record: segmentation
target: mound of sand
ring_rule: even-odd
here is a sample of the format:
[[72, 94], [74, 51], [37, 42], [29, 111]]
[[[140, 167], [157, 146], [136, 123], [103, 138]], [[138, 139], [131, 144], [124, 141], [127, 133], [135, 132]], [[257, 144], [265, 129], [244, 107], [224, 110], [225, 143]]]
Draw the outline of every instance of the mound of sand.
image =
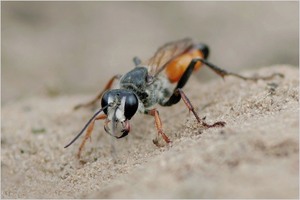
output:
[[[137, 115], [132, 120], [132, 132], [125, 139], [115, 140], [103, 131], [103, 122], [97, 122], [91, 142], [87, 142], [80, 163], [75, 156], [77, 152], [80, 140], [67, 149], [63, 148], [78, 132], [94, 112], [88, 109], [72, 110], [73, 106], [90, 99], [94, 95], [86, 96], [35, 97], [17, 102], [13, 102], [2, 107], [1, 165], [2, 169], [2, 198], [167, 198], [298, 198], [299, 164], [299, 69], [291, 66], [273, 66], [254, 71], [242, 73], [246, 75], [260, 74], [266, 75], [276, 72], [284, 73], [285, 79], [277, 77], [269, 81], [243, 81], [235, 78], [217, 79], [207, 83], [201, 83], [192, 78], [184, 90], [201, 117], [205, 116], [208, 123], [222, 120], [226, 122], [226, 127], [205, 130], [197, 124], [193, 115], [189, 114], [183, 102], [168, 108], [157, 107], [160, 112], [165, 133], [172, 139], [173, 144], [158, 148], [151, 142], [156, 135], [153, 117]], [[113, 156], [111, 152], [112, 143], [117, 153]]]

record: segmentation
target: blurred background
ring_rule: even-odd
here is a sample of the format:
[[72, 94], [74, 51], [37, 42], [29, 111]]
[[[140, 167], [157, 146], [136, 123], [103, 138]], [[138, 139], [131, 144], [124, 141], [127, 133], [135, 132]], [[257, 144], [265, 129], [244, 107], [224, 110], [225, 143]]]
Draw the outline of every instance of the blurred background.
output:
[[[198, 41], [209, 45], [211, 52], [209, 60], [222, 68], [238, 72], [247, 69], [253, 69], [276, 64], [288, 64], [299, 67], [299, 2], [197, 2], [192, 2], [1, 2], [2, 67], [2, 105], [9, 102], [40, 95], [54, 96], [61, 95], [84, 94], [95, 95], [114, 74], [124, 73], [133, 68], [132, 58], [137, 55], [143, 60], [147, 59], [153, 55], [157, 48], [167, 42], [187, 37], [191, 37]], [[204, 68], [193, 76], [202, 81], [206, 81], [211, 78], [219, 78], [212, 72]]]

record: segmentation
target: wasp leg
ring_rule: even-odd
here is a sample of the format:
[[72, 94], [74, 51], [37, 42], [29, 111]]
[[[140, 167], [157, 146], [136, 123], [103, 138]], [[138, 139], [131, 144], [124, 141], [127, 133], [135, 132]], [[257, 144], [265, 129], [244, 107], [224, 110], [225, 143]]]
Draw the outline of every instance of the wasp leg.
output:
[[194, 58], [190, 63], [186, 70], [178, 82], [178, 83], [171, 97], [165, 102], [161, 103], [162, 106], [170, 106], [179, 102], [182, 96], [175, 94], [177, 89], [183, 88], [189, 79], [189, 78], [193, 72], [194, 68], [198, 61], [203, 63], [212, 70], [223, 78], [226, 76], [234, 76], [241, 79], [246, 80], [250, 80], [254, 81], [261, 80], [269, 80], [275, 77], [275, 76], [284, 77], [284, 75], [280, 73], [273, 73], [272, 75], [268, 76], [267, 76], [245, 77], [241, 75], [232, 72], [228, 72], [211, 63], [204, 59], [200, 58]]
[[91, 135], [93, 130], [95, 121], [98, 120], [105, 119], [108, 117], [104, 114], [100, 114], [102, 115], [97, 116], [89, 125], [86, 132], [85, 136], [80, 146], [77, 154], [77, 158], [79, 159], [81, 154], [81, 152], [86, 142], [90, 137], [91, 140]]
[[139, 59], [141, 58], [138, 58], [136, 55], [133, 59], [133, 61], [136, 67], [141, 66], [139, 65], [143, 62]]
[[82, 107], [88, 107], [94, 105], [95, 105], [95, 104], [102, 96], [105, 91], [111, 88], [113, 83], [115, 79], [119, 79], [120, 77], [120, 75], [116, 75], [112, 77], [106, 85], [104, 89], [92, 100], [88, 102], [83, 104], [79, 104], [74, 107], [75, 111], [76, 110]]
[[280, 73], [274, 73], [268, 76], [261, 76], [247, 77], [240, 75], [236, 73], [230, 72], [225, 71], [227, 70], [222, 69], [215, 65], [211, 63], [204, 59], [198, 58], [196, 58], [194, 59], [190, 62], [195, 64], [194, 65], [198, 62], [202, 62], [203, 63], [208, 67], [214, 71], [215, 73], [219, 75], [223, 78], [226, 76], [232, 76], [245, 80], [250, 80], [254, 81], [261, 80], [269, 80], [275, 77], [276, 76], [278, 76], [282, 78], [284, 77], [284, 75]]
[[[155, 109], [151, 109], [153, 110], [149, 110], [144, 113], [152, 116], [155, 118], [155, 123], [158, 134], [160, 134], [165, 141], [166, 143], [170, 143], [171, 142], [167, 135], [165, 135], [165, 134], [162, 130], [162, 125], [161, 120], [159, 116], [159, 112]], [[153, 140], [153, 143], [157, 145], [158, 147], [157, 141]]]
[[187, 82], [193, 71], [196, 64], [199, 60], [193, 59], [190, 63], [186, 70], [180, 79], [171, 97], [165, 102], [160, 105], [165, 106], [170, 106], [179, 102], [181, 97], [188, 108], [190, 112], [191, 110], [198, 122], [199, 123], [201, 123], [204, 127], [208, 128], [215, 127], [221, 127], [225, 126], [226, 123], [222, 121], [216, 122], [215, 123], [211, 125], [206, 123], [202, 120], [200, 118], [195, 111], [193, 106], [190, 101], [182, 90], [181, 90]]
[[183, 91], [179, 88], [175, 92], [178, 96], [179, 94], [188, 108], [190, 112], [191, 111], [194, 115], [198, 122], [199, 123], [201, 123], [204, 127], [208, 128], [217, 127], [224, 127], [226, 123], [222, 121], [219, 121], [214, 123], [210, 125], [211, 124], [208, 124], [202, 120], [200, 118], [197, 113], [196, 113], [194, 108], [190, 101]]

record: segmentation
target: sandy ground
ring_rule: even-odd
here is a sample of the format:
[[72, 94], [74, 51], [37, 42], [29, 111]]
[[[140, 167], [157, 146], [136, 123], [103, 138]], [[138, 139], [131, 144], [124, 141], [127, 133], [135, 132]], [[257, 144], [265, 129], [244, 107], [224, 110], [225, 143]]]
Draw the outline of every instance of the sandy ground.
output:
[[[174, 141], [171, 145], [158, 148], [151, 142], [156, 136], [153, 118], [137, 114], [132, 121], [132, 131], [126, 139], [114, 140], [103, 131], [103, 122], [98, 122], [92, 137], [92, 143], [88, 142], [80, 161], [75, 158], [80, 140], [67, 149], [63, 148], [78, 132], [93, 113], [89, 108], [73, 111], [72, 107], [91, 98], [94, 94], [83, 96], [34, 97], [20, 101], [8, 103], [2, 107], [2, 133], [1, 142], [2, 146], [1, 157], [2, 174], [1, 197], [6, 198], [171, 198], [299, 198], [299, 192], [299, 69], [291, 66], [273, 66], [254, 71], [247, 71], [242, 74], [268, 74], [279, 72], [285, 75], [285, 79], [277, 78], [269, 81], [247, 82], [229, 77], [225, 81], [217, 78], [207, 83], [202, 83], [192, 77], [185, 90], [201, 117], [206, 116], [207, 123], [222, 120], [227, 123], [226, 127], [206, 130], [196, 123], [193, 115], [189, 114], [183, 102], [169, 108], [159, 108], [165, 132]], [[111, 153], [111, 144], [115, 146], [117, 153], [114, 157]]]
[[[2, 60], [1, 64], [2, 146], [2, 198], [70, 198], [83, 197], [87, 198], [174, 197], [218, 198], [267, 197], [298, 197], [298, 110], [298, 68], [280, 65], [285, 64], [299, 67], [299, 2], [185, 2], [1, 2], [1, 44]], [[286, 75], [285, 79], [277, 78], [271, 81], [246, 82], [232, 78], [223, 81], [208, 69], [204, 69], [194, 75], [185, 89], [201, 117], [206, 116], [207, 122], [222, 120], [227, 122], [227, 127], [220, 129], [204, 130], [197, 124], [182, 102], [171, 108], [159, 108], [165, 131], [173, 141], [173, 145], [158, 148], [151, 142], [156, 135], [153, 119], [149, 116], [137, 115], [132, 120], [132, 131], [128, 137], [120, 140], [114, 140], [103, 131], [103, 122], [97, 123], [92, 139], [87, 145], [80, 163], [75, 157], [80, 140], [67, 149], [63, 148], [78, 132], [94, 112], [89, 109], [82, 109], [75, 112], [72, 107], [93, 97], [113, 74], [126, 72], [132, 68], [132, 56], [139, 56], [143, 61], [152, 56], [158, 47], [169, 41], [185, 38], [190, 37], [209, 46], [211, 51], [209, 58], [211, 62], [228, 70], [254, 74], [258, 72], [266, 75], [278, 70]], [[111, 142], [115, 146], [117, 155], [111, 155]], [[271, 66], [275, 66], [256, 71], [263, 66]]]

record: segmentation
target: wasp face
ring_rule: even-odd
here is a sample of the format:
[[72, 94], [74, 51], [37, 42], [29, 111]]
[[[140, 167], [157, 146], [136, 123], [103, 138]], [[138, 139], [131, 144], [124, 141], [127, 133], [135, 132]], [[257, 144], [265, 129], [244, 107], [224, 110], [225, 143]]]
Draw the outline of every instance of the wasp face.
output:
[[[133, 116], [136, 112], [138, 108], [138, 103], [139, 105], [138, 99], [134, 93], [130, 91], [123, 89], [117, 89], [113, 90], [110, 90], [105, 93], [102, 98], [101, 105], [103, 109], [106, 105], [110, 105], [102, 111], [107, 115], [107, 119], [104, 128], [106, 132], [118, 138], [121, 138], [129, 134], [130, 128], [129, 121]], [[119, 135], [116, 130], [118, 129], [118, 125], [119, 121], [122, 125], [122, 127], [121, 131], [122, 135]]]

